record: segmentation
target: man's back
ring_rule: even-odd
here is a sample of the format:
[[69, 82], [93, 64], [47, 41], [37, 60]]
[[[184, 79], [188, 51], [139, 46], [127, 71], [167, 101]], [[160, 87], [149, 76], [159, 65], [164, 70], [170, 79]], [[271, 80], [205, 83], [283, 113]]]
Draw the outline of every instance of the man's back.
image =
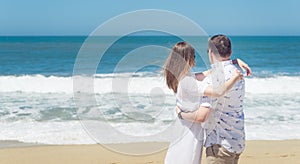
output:
[[[215, 125], [213, 129], [207, 130], [207, 137], [205, 143], [205, 147], [208, 147], [217, 144], [221, 145], [229, 151], [233, 153], [240, 153], [244, 150], [245, 144], [244, 120], [243, 105], [243, 101], [245, 93], [245, 84], [244, 80], [240, 80], [242, 81], [237, 82], [234, 87], [223, 96], [219, 98], [213, 100], [214, 118]], [[224, 81], [228, 81], [233, 75], [235, 71], [236, 67], [229, 61], [223, 61], [219, 66], [215, 65], [217, 67], [223, 67], [222, 73], [217, 75], [218, 77], [213, 75], [209, 77], [212, 84], [221, 85]]]

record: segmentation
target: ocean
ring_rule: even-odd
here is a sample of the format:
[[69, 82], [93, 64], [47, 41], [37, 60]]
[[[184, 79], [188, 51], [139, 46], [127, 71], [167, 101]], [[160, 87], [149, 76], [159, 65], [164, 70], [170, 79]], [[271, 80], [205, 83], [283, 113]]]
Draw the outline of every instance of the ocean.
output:
[[[140, 68], [135, 67], [140, 63], [155, 59], [159, 63], [163, 63], [168, 55], [167, 51], [162, 55], [156, 55], [152, 56], [140, 54], [121, 69], [116, 69], [119, 63], [127, 54], [140, 47], [150, 45], [156, 45], [171, 48], [180, 38], [168, 36], [130, 36], [122, 38], [115, 43], [106, 51], [97, 68], [94, 77], [94, 96], [98, 105], [85, 104], [83, 115], [79, 115], [73, 92], [73, 68], [78, 53], [86, 37], [84, 36], [56, 37], [40, 36], [8, 37], [1, 36], [0, 42], [0, 141], [14, 140], [27, 143], [56, 144], [92, 144], [97, 142], [106, 143], [121, 143], [141, 141], [168, 141], [171, 134], [167, 132], [168, 127], [173, 123], [175, 118], [174, 111], [175, 99], [173, 93], [166, 87], [160, 67], [156, 65], [150, 65]], [[271, 140], [300, 139], [300, 37], [286, 36], [232, 36], [233, 58], [241, 58], [251, 66], [254, 74], [250, 77], [246, 77], [245, 118], [246, 140]], [[112, 90], [112, 80], [124, 77], [130, 77], [127, 89]], [[196, 55], [197, 66], [192, 71], [202, 71], [207, 69], [206, 60]], [[93, 127], [80, 120], [84, 119], [95, 122], [99, 122], [99, 126]], [[119, 137], [120, 133], [128, 137]], [[100, 136], [95, 136], [94, 131]], [[110, 131], [114, 129], [117, 133]], [[107, 128], [108, 124], [111, 128]]]

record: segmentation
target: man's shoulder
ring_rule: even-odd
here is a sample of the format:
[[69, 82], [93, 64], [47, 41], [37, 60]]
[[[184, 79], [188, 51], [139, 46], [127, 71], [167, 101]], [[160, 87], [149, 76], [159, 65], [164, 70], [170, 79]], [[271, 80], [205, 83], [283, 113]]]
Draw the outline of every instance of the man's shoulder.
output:
[[236, 65], [235, 65], [231, 63], [230, 64], [224, 65], [224, 70], [233, 70], [237, 68]]
[[236, 66], [232, 64], [227, 64], [229, 65], [225, 65], [224, 68], [224, 72], [225, 76], [230, 77], [234, 75], [235, 71], [237, 68]]

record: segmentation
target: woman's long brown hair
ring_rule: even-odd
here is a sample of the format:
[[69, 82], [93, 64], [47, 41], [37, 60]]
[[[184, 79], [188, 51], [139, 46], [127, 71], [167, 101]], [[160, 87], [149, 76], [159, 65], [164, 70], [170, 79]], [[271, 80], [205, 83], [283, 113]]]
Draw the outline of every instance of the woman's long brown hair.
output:
[[183, 75], [189, 71], [191, 67], [195, 65], [195, 52], [193, 47], [187, 43], [185, 42], [179, 42], [173, 47], [171, 52], [165, 63], [164, 68], [164, 73], [166, 81], [167, 86], [175, 92], [173, 93], [177, 93], [177, 89], [179, 80], [183, 77]]

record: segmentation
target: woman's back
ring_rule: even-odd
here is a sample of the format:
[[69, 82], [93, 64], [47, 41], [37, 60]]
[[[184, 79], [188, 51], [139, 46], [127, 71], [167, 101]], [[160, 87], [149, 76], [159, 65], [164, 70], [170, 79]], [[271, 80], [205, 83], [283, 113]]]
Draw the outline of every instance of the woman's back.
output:
[[176, 95], [177, 105], [181, 110], [186, 111], [193, 111], [198, 109], [200, 105], [200, 102], [201, 98], [204, 94], [204, 86], [202, 83], [202, 82], [196, 80], [194, 76], [184, 76], [179, 82], [177, 91]]
[[[175, 124], [174, 133], [174, 139], [172, 140], [167, 153], [165, 161], [166, 164], [183, 164], [181, 163], [197, 164], [201, 163], [201, 159], [202, 151], [204, 136], [204, 131], [200, 123], [195, 123], [181, 119], [177, 119]], [[203, 85], [192, 76], [184, 76], [179, 82], [176, 95], [177, 101], [177, 106], [181, 108], [182, 110], [186, 111], [190, 111], [197, 110], [199, 107], [201, 98], [203, 95]]]

